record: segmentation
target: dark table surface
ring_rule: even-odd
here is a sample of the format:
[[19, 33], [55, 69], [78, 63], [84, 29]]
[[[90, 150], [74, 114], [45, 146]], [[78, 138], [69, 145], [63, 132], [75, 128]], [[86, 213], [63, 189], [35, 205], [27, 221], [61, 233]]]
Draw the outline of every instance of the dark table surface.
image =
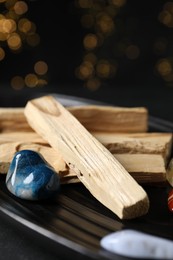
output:
[[[36, 91], [30, 90], [14, 91], [4, 88], [6, 87], [0, 89], [0, 107], [23, 107], [29, 99], [42, 95], [52, 93], [57, 93], [91, 99], [120, 106], [127, 106], [131, 107], [138, 106], [144, 106], [148, 108], [150, 115], [158, 117], [173, 122], [173, 88], [158, 87], [126, 86], [113, 86], [115, 87], [104, 86], [97, 91], [92, 92], [80, 86], [79, 87], [73, 86], [63, 86], [55, 87], [56, 86]], [[0, 216], [0, 259], [16, 259], [20, 260], [41, 259], [45, 260], [50, 259], [59, 259], [52, 251], [39, 243], [37, 243], [33, 240], [31, 235], [23, 229], [16, 222], [2, 213]]]

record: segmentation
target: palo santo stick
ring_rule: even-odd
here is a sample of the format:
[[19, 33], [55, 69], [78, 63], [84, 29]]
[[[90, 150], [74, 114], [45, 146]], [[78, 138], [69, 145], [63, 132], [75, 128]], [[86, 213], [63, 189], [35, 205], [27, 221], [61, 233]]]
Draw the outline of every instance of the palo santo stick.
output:
[[32, 143], [43, 144], [49, 146], [49, 144], [45, 140], [32, 130], [32, 132], [10, 132], [0, 133], [0, 145], [5, 143], [9, 143], [18, 142], [21, 144]]
[[[168, 133], [155, 133], [133, 134], [114, 134], [106, 133], [102, 134], [98, 133], [94, 133], [94, 136], [98, 138], [98, 140], [103, 141], [104, 145], [110, 149], [118, 160], [137, 182], [142, 183], [158, 183], [166, 181], [165, 176], [168, 153], [170, 155], [172, 140], [172, 134]], [[7, 173], [9, 165], [13, 157], [15, 152], [26, 149], [30, 149], [41, 153], [46, 160], [58, 173], [59, 171], [61, 176], [70, 178], [76, 176], [75, 172], [71, 169], [68, 168], [59, 152], [55, 151], [50, 145], [35, 132], [16, 132], [12, 133], [0, 133], [0, 173]]]
[[[115, 157], [131, 175], [137, 182], [142, 183], [160, 183], [166, 181], [166, 171], [164, 158], [159, 154], [114, 154]], [[7, 173], [10, 163], [14, 155], [18, 151], [28, 149], [33, 150], [42, 154], [46, 161], [59, 173], [61, 178], [67, 179], [73, 178], [73, 183], [75, 175], [77, 183], [79, 181], [74, 170], [69, 168], [66, 164], [62, 157], [60, 153], [56, 151], [51, 147], [44, 144], [31, 143], [21, 142], [12, 142], [10, 143], [6, 143], [0, 144], [0, 173], [4, 174]]]
[[128, 153], [133, 154], [158, 154], [162, 155], [165, 161], [166, 164], [171, 154], [172, 144], [173, 138], [172, 133], [138, 133], [122, 134], [102, 132], [91, 132], [93, 136], [103, 144], [110, 152], [115, 154], [119, 153], [126, 154]]
[[157, 154], [114, 154], [115, 157], [124, 167], [138, 183], [149, 184], [155, 184], [166, 183], [166, 170], [164, 158], [161, 155]]
[[[157, 154], [114, 154], [115, 157], [131, 175], [138, 183], [149, 184], [154, 183], [152, 184], [162, 183], [166, 182], [166, 171], [165, 164], [164, 160], [162, 156]], [[75, 182], [79, 182], [79, 181], [74, 170], [69, 168], [66, 164], [61, 155], [51, 147], [48, 147], [44, 145], [31, 143], [25, 143], [15, 142], [11, 143], [5, 143], [0, 145], [0, 174], [6, 174], [8, 170], [11, 161], [15, 153], [15, 152], [26, 149], [33, 150], [42, 154], [45, 159], [56, 171], [56, 172], [60, 174], [60, 178], [63, 179], [63, 183], [70, 183], [66, 180], [69, 180]]]
[[80, 122], [88, 131], [96, 131], [119, 132], [123, 132], [127, 133], [132, 132], [146, 132], [148, 129], [148, 112], [146, 108], [142, 107], [131, 108], [127, 108], [108, 106], [94, 106], [89, 105], [91, 106], [84, 106], [68, 107], [68, 109]]
[[[71, 107], [67, 108], [83, 125], [86, 128], [90, 131], [97, 131], [120, 132], [146, 132], [148, 127], [148, 112], [146, 108], [125, 108], [109, 106], [110, 107], [102, 106], [91, 106], [87, 105], [89, 106]], [[23, 112], [23, 108], [0, 108], [0, 132], [28, 131], [32, 131], [31, 127], [28, 124], [25, 117]]]
[[124, 168], [104, 146], [98, 141], [81, 125], [77, 119], [73, 116], [56, 100], [51, 96], [46, 96], [28, 102], [24, 111], [27, 119], [31, 127], [46, 140], [55, 150], [60, 151], [64, 159], [70, 168], [74, 169], [78, 177], [90, 192], [102, 203], [116, 214], [119, 218], [126, 219], [134, 218], [146, 214], [149, 208], [149, 202], [147, 194], [143, 189], [130, 175]]
[[[131, 133], [123, 134], [104, 132], [91, 132], [91, 134], [107, 148], [111, 153], [120, 154], [128, 153], [133, 154], [158, 154], [162, 155], [166, 162], [170, 155], [172, 146], [172, 133], [141, 133], [137, 134]], [[20, 144], [24, 143], [32, 143], [43, 144], [49, 146], [49, 144], [40, 136], [36, 132], [32, 131], [33, 132], [10, 132], [0, 133], [0, 144], [12, 142], [20, 142]]]
[[0, 108], [0, 132], [8, 132], [21, 131], [22, 128], [22, 131], [32, 131], [31, 127], [28, 124], [24, 115], [23, 108]]

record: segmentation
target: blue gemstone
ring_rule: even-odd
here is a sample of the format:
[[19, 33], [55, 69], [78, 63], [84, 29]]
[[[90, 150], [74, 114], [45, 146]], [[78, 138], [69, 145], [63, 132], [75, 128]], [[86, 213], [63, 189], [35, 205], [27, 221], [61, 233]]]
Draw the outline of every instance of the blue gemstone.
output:
[[47, 162], [43, 158], [40, 154], [34, 151], [28, 150], [23, 150], [16, 153], [10, 165], [6, 178], [6, 185], [9, 191], [16, 196], [24, 199], [31, 200], [47, 199], [56, 195], [59, 190], [60, 186], [60, 180], [59, 176]]

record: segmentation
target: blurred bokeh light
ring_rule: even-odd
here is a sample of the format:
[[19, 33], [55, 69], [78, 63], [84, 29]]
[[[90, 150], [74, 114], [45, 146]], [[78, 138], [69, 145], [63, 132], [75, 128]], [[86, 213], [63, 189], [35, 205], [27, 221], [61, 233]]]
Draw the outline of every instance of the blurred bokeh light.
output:
[[[9, 0], [1, 0], [0, 3], [1, 12], [0, 15], [0, 62], [7, 58], [10, 59], [9, 54], [14, 54], [19, 55], [19, 53], [23, 53], [23, 66], [27, 65], [26, 64], [25, 56], [24, 55], [28, 47], [29, 49], [33, 48], [39, 45], [40, 41], [40, 37], [37, 31], [35, 23], [25, 16], [27, 14], [29, 7], [27, 1]], [[43, 86], [47, 84], [47, 81], [40, 77], [47, 73], [48, 69], [48, 65], [43, 61], [37, 60], [33, 66], [32, 71], [35, 70], [37, 75], [29, 71], [24, 74], [22, 69], [19, 73], [24, 75], [15, 75], [10, 78], [6, 78], [7, 82], [9, 80], [11, 87], [15, 90], [20, 90], [24, 88], [24, 87], [28, 87], [33, 88], [39, 86]], [[7, 69], [11, 72], [16, 69], [14, 67], [10, 67]], [[12, 58], [17, 61], [17, 56], [13, 56]]]
[[95, 91], [107, 84], [115, 88], [118, 85], [151, 85], [156, 86], [161, 85], [173, 87], [173, 1], [157, 0], [150, 2], [133, 0], [129, 1], [125, 0], [70, 0], [57, 2], [58, 8], [55, 8], [55, 1], [50, 2], [38, 0], [33, 1], [29, 0], [25, 1], [13, 0], [0, 0], [0, 85], [9, 85], [12, 89], [20, 91], [25, 88], [32, 89], [49, 86], [70, 85], [79, 85], [90, 91]]

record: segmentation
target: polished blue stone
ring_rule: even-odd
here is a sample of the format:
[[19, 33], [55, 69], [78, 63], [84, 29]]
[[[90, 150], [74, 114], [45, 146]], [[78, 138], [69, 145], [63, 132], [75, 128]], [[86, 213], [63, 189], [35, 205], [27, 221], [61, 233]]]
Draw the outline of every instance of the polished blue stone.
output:
[[10, 165], [6, 178], [6, 185], [9, 191], [16, 196], [25, 199], [29, 200], [33, 200], [46, 199], [54, 196], [59, 191], [60, 185], [60, 180], [59, 176], [47, 162], [43, 158], [40, 154], [34, 151], [28, 150], [23, 150], [16, 153]]

